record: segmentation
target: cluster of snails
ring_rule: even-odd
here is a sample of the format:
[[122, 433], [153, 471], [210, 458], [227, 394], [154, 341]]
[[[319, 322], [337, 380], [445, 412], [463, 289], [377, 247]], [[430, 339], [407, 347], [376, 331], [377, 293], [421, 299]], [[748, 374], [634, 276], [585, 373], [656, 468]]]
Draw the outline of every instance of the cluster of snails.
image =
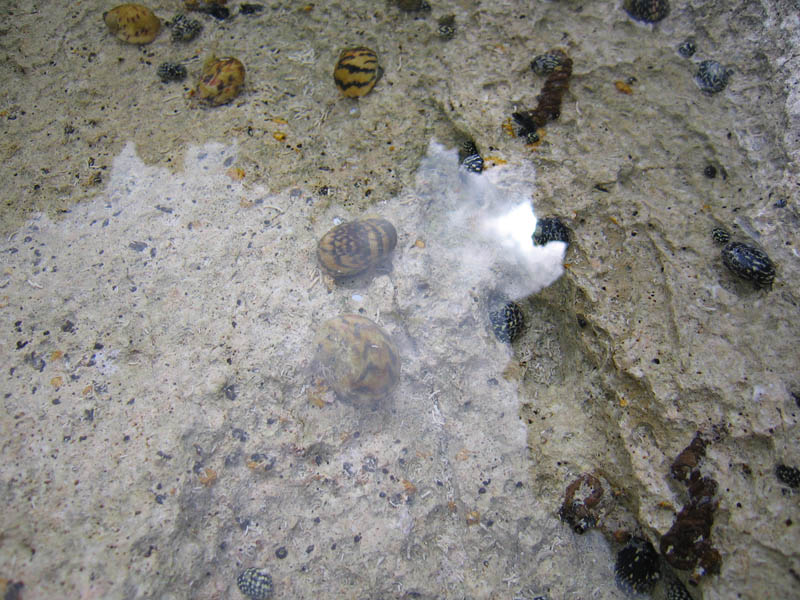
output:
[[[242, 90], [245, 79], [245, 68], [241, 61], [232, 57], [219, 58], [212, 56], [204, 62], [199, 81], [191, 94], [199, 103], [209, 106], [219, 106], [231, 102]], [[133, 3], [125, 3], [103, 13], [103, 19], [110, 32], [123, 42], [139, 45], [149, 44], [157, 37], [162, 27], [161, 21], [148, 7]], [[178, 42], [185, 42], [194, 39], [202, 29], [202, 24], [180, 15], [168, 24], [172, 29], [172, 40]], [[160, 65], [157, 72], [160, 79], [165, 82], [182, 80], [186, 75], [186, 68], [178, 63], [167, 62]]]
[[[245, 78], [245, 68], [241, 61], [233, 57], [218, 58], [213, 56], [205, 62], [198, 82], [191, 94], [199, 103], [209, 106], [219, 106], [231, 102], [243, 89]], [[342, 50], [334, 69], [334, 82], [344, 96], [350, 98], [358, 98], [368, 94], [383, 75], [383, 70], [378, 61], [377, 53], [369, 48], [362, 46]], [[103, 19], [110, 32], [123, 42], [139, 45], [148, 44], [156, 38], [162, 27], [161, 21], [147, 6], [128, 2], [103, 13]], [[172, 30], [172, 41], [185, 42], [194, 39], [202, 29], [202, 24], [180, 15], [167, 24]], [[185, 77], [185, 69], [182, 65], [168, 62], [159, 66], [158, 74], [163, 82], [178, 81]]]

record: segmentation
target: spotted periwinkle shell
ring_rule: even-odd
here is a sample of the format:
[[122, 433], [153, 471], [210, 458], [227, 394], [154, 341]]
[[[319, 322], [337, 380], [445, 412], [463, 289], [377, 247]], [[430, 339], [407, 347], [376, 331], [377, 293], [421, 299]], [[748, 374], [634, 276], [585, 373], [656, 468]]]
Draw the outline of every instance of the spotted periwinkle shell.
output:
[[195, 97], [201, 102], [210, 106], [219, 106], [231, 102], [240, 92], [245, 80], [245, 67], [238, 59], [232, 57], [218, 58], [211, 56], [205, 63], [198, 83], [195, 90]]
[[713, 228], [711, 232], [712, 239], [717, 243], [723, 244], [727, 244], [730, 240], [730, 234], [725, 228], [717, 226]]
[[368, 94], [382, 76], [383, 70], [379, 64], [377, 53], [371, 49], [364, 46], [342, 50], [334, 70], [334, 82], [344, 96], [351, 98], [357, 98]]
[[489, 321], [493, 332], [497, 339], [504, 343], [512, 343], [522, 332], [524, 328], [524, 317], [520, 306], [516, 303], [508, 299], [498, 292], [493, 292], [489, 294], [487, 302]]
[[364, 405], [374, 403], [387, 397], [398, 383], [400, 372], [400, 360], [398, 351], [389, 334], [371, 320], [357, 314], [343, 314], [327, 321], [320, 326], [315, 339], [314, 367], [325, 382], [340, 398]]
[[561, 221], [558, 217], [553, 216], [551, 217], [545, 217], [537, 220], [535, 230], [532, 236], [533, 241], [536, 246], [542, 246], [551, 241], [561, 241], [567, 244], [570, 242], [570, 234], [569, 230]]
[[378, 217], [366, 217], [362, 219], [347, 222], [339, 225], [328, 231], [318, 242], [317, 255], [320, 265], [326, 273], [335, 278], [356, 275], [385, 260], [397, 244], [397, 234], [393, 225], [385, 219]]
[[655, 23], [665, 18], [669, 13], [670, 8], [668, 0], [625, 0], [623, 6], [626, 12], [634, 19], [646, 23]]
[[724, 90], [728, 83], [733, 70], [725, 67], [720, 63], [714, 60], [704, 60], [698, 65], [698, 69], [695, 77], [695, 81], [702, 91], [710, 94], [714, 94]]
[[756, 287], [771, 287], [775, 277], [775, 267], [768, 255], [764, 251], [741, 242], [729, 242], [722, 250], [722, 260], [726, 267], [740, 277], [753, 281]]
[[615, 570], [616, 581], [619, 587], [627, 591], [642, 594], [650, 594], [661, 576], [660, 559], [658, 554], [651, 543], [647, 540], [639, 537], [633, 537], [626, 546], [621, 549], [617, 555]]
[[184, 14], [178, 14], [171, 22], [166, 23], [172, 29], [171, 38], [173, 42], [189, 42], [196, 38], [203, 29], [203, 24], [199, 21], [187, 18]]
[[461, 148], [459, 151], [459, 161], [462, 168], [467, 171], [474, 173], [482, 173], [484, 166], [484, 161], [479, 152], [474, 142], [470, 140], [463, 143]]
[[690, 37], [681, 42], [678, 48], [678, 52], [681, 56], [685, 58], [689, 58], [693, 56], [697, 49], [695, 39]]
[[133, 44], [146, 44], [152, 42], [160, 31], [161, 23], [157, 16], [148, 8], [140, 4], [126, 3], [118, 6], [104, 13], [103, 18], [110, 32], [122, 41]]
[[566, 55], [562, 52], [549, 52], [536, 56], [530, 64], [532, 70], [538, 75], [548, 75], [554, 71], [556, 67], [560, 66], [564, 62]]
[[273, 593], [273, 588], [272, 577], [266, 570], [252, 567], [241, 572], [237, 579], [237, 584], [241, 592], [247, 597], [252, 600], [266, 600], [272, 597]]

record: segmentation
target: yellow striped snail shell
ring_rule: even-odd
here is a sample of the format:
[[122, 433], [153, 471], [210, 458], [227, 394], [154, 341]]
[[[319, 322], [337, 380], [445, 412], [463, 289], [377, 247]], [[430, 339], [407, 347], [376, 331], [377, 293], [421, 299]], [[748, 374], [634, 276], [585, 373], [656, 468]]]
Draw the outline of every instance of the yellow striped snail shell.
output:
[[128, 3], [120, 5], [104, 13], [103, 18], [108, 28], [118, 39], [131, 44], [146, 44], [152, 42], [160, 31], [161, 23], [157, 16], [148, 8], [139, 4]]
[[329, 230], [318, 242], [317, 255], [320, 265], [327, 274], [335, 278], [356, 275], [383, 261], [395, 247], [397, 242], [397, 234], [393, 225], [388, 221], [379, 217], [365, 217], [365, 218], [344, 223]]
[[361, 97], [369, 93], [383, 74], [383, 70], [379, 64], [376, 52], [364, 46], [342, 50], [334, 71], [334, 81], [344, 96], [351, 98]]
[[315, 339], [315, 355], [313, 365], [328, 386], [333, 389], [340, 398], [362, 404], [374, 403], [387, 397], [399, 382], [400, 360], [397, 349], [390, 336], [374, 322], [362, 316], [354, 314], [344, 314], [327, 321], [320, 326]]
[[245, 80], [245, 67], [238, 59], [232, 57], [218, 58], [211, 56], [204, 64], [200, 79], [194, 91], [194, 95], [200, 102], [212, 106], [218, 106], [231, 102], [240, 92]]

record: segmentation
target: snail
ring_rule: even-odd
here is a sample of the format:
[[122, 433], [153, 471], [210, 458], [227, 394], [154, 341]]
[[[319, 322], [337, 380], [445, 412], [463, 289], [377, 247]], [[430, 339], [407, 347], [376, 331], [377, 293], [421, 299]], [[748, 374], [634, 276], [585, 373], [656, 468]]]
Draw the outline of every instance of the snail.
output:
[[238, 59], [230, 57], [218, 58], [212, 55], [204, 64], [200, 79], [193, 94], [201, 102], [210, 106], [218, 106], [231, 102], [240, 92], [245, 80], [245, 67]]
[[146, 44], [152, 42], [160, 31], [161, 23], [158, 17], [148, 8], [142, 5], [129, 3], [120, 5], [104, 13], [103, 18], [108, 28], [118, 39], [131, 44]]
[[400, 361], [398, 352], [389, 335], [374, 322], [357, 314], [344, 314], [327, 321], [320, 326], [315, 339], [315, 352], [314, 365], [326, 383], [341, 398], [364, 404], [374, 403], [389, 395], [398, 382], [400, 373]]
[[753, 281], [756, 287], [771, 287], [775, 277], [775, 267], [768, 255], [760, 249], [741, 242], [728, 242], [722, 250], [722, 260], [727, 268], [740, 277]]
[[241, 572], [237, 578], [237, 585], [240, 591], [248, 598], [252, 600], [266, 600], [272, 597], [274, 588], [271, 575], [266, 570], [253, 567], [250, 567]]
[[366, 46], [342, 50], [334, 70], [334, 81], [344, 96], [351, 98], [358, 98], [369, 93], [383, 74], [383, 69], [379, 66], [377, 54]]
[[567, 244], [570, 242], [570, 236], [569, 229], [562, 223], [558, 217], [546, 217], [538, 220], [532, 238], [535, 246], [541, 246], [545, 245], [551, 241], [561, 241]]
[[699, 64], [697, 72], [695, 76], [695, 81], [702, 91], [708, 94], [714, 94], [723, 90], [727, 87], [730, 77], [733, 73], [733, 69], [726, 68], [720, 63], [714, 60], [704, 60]]
[[668, 0], [625, 0], [623, 4], [624, 10], [634, 19], [648, 24], [657, 22], [665, 18], [669, 13], [670, 8]]
[[356, 275], [383, 261], [395, 247], [397, 242], [397, 234], [393, 225], [388, 221], [379, 217], [368, 217], [357, 220], [343, 223], [328, 231], [318, 242], [317, 255], [320, 265], [326, 273], [335, 278]]
[[524, 328], [524, 317], [520, 306], [516, 303], [507, 299], [501, 294], [495, 291], [490, 294], [487, 300], [487, 305], [490, 324], [494, 334], [498, 340], [504, 343], [512, 343], [522, 332]]

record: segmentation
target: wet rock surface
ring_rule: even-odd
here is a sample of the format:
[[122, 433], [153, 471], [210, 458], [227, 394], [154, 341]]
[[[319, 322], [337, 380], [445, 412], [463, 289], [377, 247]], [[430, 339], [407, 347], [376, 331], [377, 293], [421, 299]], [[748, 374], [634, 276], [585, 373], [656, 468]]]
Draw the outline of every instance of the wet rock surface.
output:
[[[43, 9], [12, 3], [14, 23], [3, 35], [2, 174], [8, 193], [2, 207], [3, 423], [3, 562], [14, 569], [0, 574], [31, 597], [214, 597], [237, 594], [237, 575], [254, 564], [269, 570], [275, 597], [486, 597], [499, 592], [523, 596], [624, 598], [615, 583], [616, 530], [655, 542], [670, 531], [691, 493], [675, 483], [669, 467], [699, 430], [709, 441], [701, 472], [717, 481], [712, 537], [722, 559], [719, 574], [703, 577], [691, 598], [789, 597], [795, 592], [799, 517], [795, 491], [800, 383], [797, 378], [798, 172], [800, 118], [796, 10], [787, 3], [676, 3], [657, 25], [638, 24], [614, 3], [501, 3], [449, 6], [459, 29], [445, 42], [436, 29], [445, 7], [409, 14], [390, 3], [317, 4], [308, 12], [288, 3], [224, 22], [202, 13], [203, 35], [176, 46], [164, 34], [145, 47], [120, 44], [105, 31], [98, 2]], [[488, 266], [447, 252], [463, 243], [471, 219], [453, 219], [472, 187], [460, 188], [456, 148], [466, 136], [482, 150], [483, 177], [508, 195], [532, 199], [537, 215], [561, 214], [572, 232], [564, 275], [549, 287], [518, 293], [515, 271], [490, 250]], [[307, 376], [315, 322], [361, 308], [398, 342], [403, 368], [392, 403], [361, 411], [316, 390]], [[315, 267], [315, 241], [339, 219], [356, 219], [379, 205], [399, 228], [392, 269], [358, 286], [325, 287]], [[192, 109], [180, 85], [159, 83], [153, 68], [165, 60], [183, 61], [194, 81], [213, 42], [247, 63], [248, 83], [235, 103], [210, 110]], [[529, 69], [532, 58], [562, 46], [574, 63], [568, 92], [535, 146], [509, 133], [503, 122], [519, 107], [534, 106], [544, 83]], [[730, 276], [709, 233], [719, 224], [764, 249], [777, 268], [771, 291]], [[386, 73], [370, 94], [357, 101], [341, 98], [330, 76], [341, 46], [364, 43], [378, 51]], [[579, 534], [558, 518], [567, 487], [588, 472], [602, 481], [612, 525]], [[511, 347], [493, 338], [481, 299], [500, 281], [526, 314], [526, 331]], [[693, 78], [702, 60], [717, 60], [736, 69], [727, 86], [713, 96], [702, 93]], [[452, 149], [452, 173], [426, 167], [432, 137]], [[674, 49], [690, 36], [698, 50], [686, 59]], [[682, 587], [669, 578], [656, 584], [654, 595]], [[629, 95], [613, 84], [634, 77]], [[716, 178], [703, 175], [707, 164], [718, 165]], [[152, 6], [163, 18], [175, 7]]]

